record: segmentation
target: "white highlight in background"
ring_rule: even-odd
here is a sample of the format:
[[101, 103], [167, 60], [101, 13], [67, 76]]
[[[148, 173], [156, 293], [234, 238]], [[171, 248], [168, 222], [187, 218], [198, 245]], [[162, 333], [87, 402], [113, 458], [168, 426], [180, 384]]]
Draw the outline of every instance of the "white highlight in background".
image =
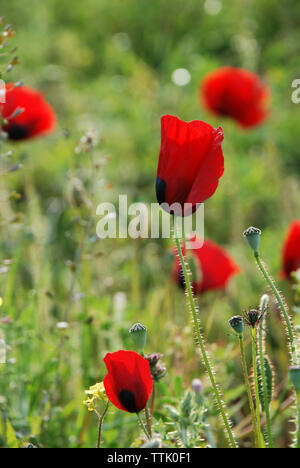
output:
[[181, 68], [174, 70], [172, 74], [172, 81], [178, 86], [183, 86], [187, 85], [190, 81], [191, 80], [191, 76], [190, 72], [187, 69]]

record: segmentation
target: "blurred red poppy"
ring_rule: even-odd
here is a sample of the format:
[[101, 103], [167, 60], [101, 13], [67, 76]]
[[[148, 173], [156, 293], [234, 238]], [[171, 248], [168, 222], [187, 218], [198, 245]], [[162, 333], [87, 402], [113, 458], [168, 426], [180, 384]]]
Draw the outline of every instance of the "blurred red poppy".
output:
[[[166, 115], [161, 118], [161, 145], [157, 172], [156, 187], [156, 192], [158, 203], [171, 205], [175, 203], [179, 204], [180, 211], [185, 208], [183, 204], [191, 204], [192, 210], [196, 209], [196, 204], [203, 202], [212, 196], [218, 186], [219, 180], [224, 171], [224, 160], [221, 146], [223, 139], [223, 132], [221, 128], [216, 129], [204, 122], [200, 121], [185, 122], [172, 115]], [[168, 211], [168, 207], [163, 207]]]
[[294, 220], [290, 225], [288, 231], [284, 244], [283, 249], [282, 259], [283, 269], [281, 275], [283, 279], [291, 278], [290, 274], [300, 268], [300, 220]]
[[108, 399], [118, 408], [131, 413], [135, 413], [144, 409], [151, 394], [153, 386], [153, 381], [151, 375], [149, 362], [140, 355], [133, 351], [125, 351], [121, 350], [114, 353], [109, 353], [105, 356], [104, 361], [106, 365], [108, 373], [105, 377], [103, 382]]
[[[205, 240], [202, 247], [200, 248], [188, 250], [188, 261], [192, 274], [192, 283], [195, 294], [201, 294], [210, 290], [216, 290], [225, 288], [228, 282], [233, 275], [239, 273], [239, 268], [234, 261], [224, 249], [210, 240]], [[173, 276], [178, 285], [183, 288], [185, 287], [184, 278], [179, 258], [176, 254], [173, 270]], [[185, 246], [182, 246], [184, 255], [186, 255], [186, 250]]]
[[205, 107], [217, 115], [229, 116], [237, 121], [244, 127], [251, 127], [261, 124], [269, 114], [268, 108], [270, 95], [269, 87], [255, 74], [247, 70], [229, 67], [223, 67], [206, 76], [203, 81], [200, 88], [200, 94], [204, 102]]
[[51, 106], [47, 103], [43, 95], [37, 91], [26, 86], [16, 86], [11, 83], [6, 85], [6, 102], [2, 106], [2, 116], [8, 123], [3, 126], [3, 130], [8, 134], [9, 139], [14, 140], [23, 140], [37, 137], [49, 133], [54, 130], [56, 122], [56, 116], [54, 111]]

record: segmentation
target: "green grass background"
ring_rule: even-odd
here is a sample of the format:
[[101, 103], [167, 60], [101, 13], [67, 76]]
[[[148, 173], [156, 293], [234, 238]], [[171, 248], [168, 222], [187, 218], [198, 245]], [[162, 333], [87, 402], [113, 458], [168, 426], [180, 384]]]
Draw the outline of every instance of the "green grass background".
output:
[[[14, 41], [21, 64], [13, 69], [10, 79], [24, 82], [43, 91], [58, 114], [58, 129], [49, 138], [14, 145], [13, 162], [22, 161], [23, 169], [1, 178], [1, 190], [20, 193], [19, 200], [1, 201], [0, 261], [11, 260], [8, 271], [0, 275], [0, 294], [3, 298], [0, 317], [11, 316], [13, 323], [0, 326], [8, 347], [8, 363], [0, 366], [0, 407], [3, 420], [0, 445], [6, 446], [8, 419], [21, 442], [31, 440], [42, 446], [55, 447], [94, 447], [98, 421], [92, 415], [85, 429], [84, 390], [106, 375], [102, 357], [109, 351], [133, 348], [127, 330], [135, 322], [141, 322], [148, 327], [147, 352], [162, 352], [169, 372], [158, 388], [157, 417], [163, 412], [163, 403], [180, 397], [181, 388], [189, 388], [193, 377], [202, 377], [208, 396], [210, 388], [193, 344], [191, 324], [186, 311], [184, 294], [170, 280], [171, 262], [169, 250], [173, 243], [165, 240], [88, 240], [74, 293], [85, 293], [68, 308], [67, 299], [73, 274], [67, 263], [74, 260], [83, 230], [78, 219], [87, 217], [86, 206], [74, 202], [74, 185], [79, 178], [88, 193], [91, 188], [89, 156], [74, 151], [82, 132], [91, 128], [98, 129], [103, 140], [95, 155], [97, 160], [108, 160], [97, 172], [95, 206], [102, 201], [117, 202], [119, 193], [127, 194], [130, 201], [155, 202], [154, 188], [160, 140], [160, 116], [168, 112], [186, 120], [200, 119], [224, 128], [225, 174], [216, 193], [205, 205], [205, 235], [226, 247], [241, 267], [241, 274], [233, 279], [226, 292], [210, 293], [200, 298], [200, 312], [209, 348], [216, 364], [218, 380], [225, 386], [225, 399], [230, 405], [234, 425], [243, 422], [248, 413], [236, 343], [226, 322], [230, 317], [258, 304], [259, 296], [266, 291], [241, 232], [251, 224], [263, 229], [262, 254], [276, 279], [281, 266], [281, 247], [288, 224], [299, 215], [299, 174], [300, 170], [299, 107], [291, 102], [292, 80], [299, 78], [300, 6], [299, 1], [245, 0], [220, 0], [221, 10], [216, 16], [207, 13], [213, 1], [193, 0], [87, 0], [80, 2], [65, 0], [0, 0], [0, 12], [16, 31]], [[270, 84], [272, 95], [272, 113], [264, 126], [245, 132], [233, 122], [209, 115], [198, 103], [198, 84], [206, 73], [222, 65], [242, 66], [257, 72]], [[275, 409], [286, 383], [288, 362], [284, 335], [276, 308], [272, 305], [268, 327], [268, 349], [277, 372], [276, 383], [279, 387], [274, 404]], [[106, 447], [129, 446], [138, 433], [135, 417], [113, 410], [106, 419], [102, 441]], [[275, 422], [278, 444], [288, 446], [287, 411]], [[170, 77], [176, 68], [187, 68], [192, 78], [186, 86], [176, 86]], [[226, 443], [210, 401], [212, 428], [221, 446]], [[63, 345], [56, 324], [63, 319], [66, 308], [70, 325]], [[282, 282], [281, 287], [291, 304], [291, 285]], [[248, 445], [247, 435], [242, 443]], [[92, 230], [94, 235], [97, 217]]]

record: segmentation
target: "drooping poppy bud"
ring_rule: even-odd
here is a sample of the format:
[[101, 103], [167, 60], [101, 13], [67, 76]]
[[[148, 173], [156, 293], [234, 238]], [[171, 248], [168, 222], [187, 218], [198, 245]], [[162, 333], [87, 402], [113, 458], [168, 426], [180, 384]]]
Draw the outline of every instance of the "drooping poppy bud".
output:
[[269, 114], [269, 104], [270, 92], [269, 88], [256, 74], [244, 69], [229, 67], [223, 67], [206, 76], [201, 84], [200, 91], [200, 97], [207, 109], [217, 115], [226, 116], [230, 117], [246, 128], [255, 126], [261, 124]]
[[282, 261], [283, 268], [281, 274], [283, 278], [287, 278], [291, 279], [291, 273], [299, 268], [300, 268], [300, 220], [296, 220], [291, 223], [289, 228], [283, 248]]
[[[224, 249], [210, 240], [206, 239], [201, 248], [189, 250], [188, 253], [189, 257], [187, 258], [189, 265], [193, 262], [192, 271], [192, 283], [195, 294], [201, 294], [210, 290], [216, 290], [225, 288], [232, 276], [240, 271], [238, 266]], [[173, 270], [173, 276], [178, 285], [184, 288], [185, 284], [184, 278], [179, 258], [175, 254], [175, 260]], [[183, 254], [186, 255], [187, 251], [184, 245], [182, 245]]]
[[2, 117], [4, 120], [3, 130], [7, 133], [10, 140], [22, 140], [34, 138], [43, 135], [47, 134], [54, 130], [56, 122], [56, 118], [55, 113], [51, 106], [47, 103], [43, 95], [39, 92], [27, 86], [16, 86], [11, 83], [6, 85], [6, 91], [5, 102], [2, 108]]
[[[157, 172], [156, 187], [157, 202], [168, 212], [178, 215], [188, 215], [197, 208], [197, 204], [202, 203], [213, 195], [224, 172], [224, 160], [221, 146], [223, 139], [223, 132], [221, 128], [216, 129], [204, 122], [200, 121], [185, 122], [172, 115], [166, 115], [161, 118], [161, 145]], [[179, 211], [175, 207], [169, 208], [173, 204], [178, 204]]]
[[116, 352], [107, 354], [104, 359], [105, 364], [108, 372], [103, 381], [107, 397], [118, 409], [132, 413], [137, 413], [144, 409], [151, 394], [153, 386], [153, 380], [151, 376], [149, 362], [136, 352], [120, 350]]

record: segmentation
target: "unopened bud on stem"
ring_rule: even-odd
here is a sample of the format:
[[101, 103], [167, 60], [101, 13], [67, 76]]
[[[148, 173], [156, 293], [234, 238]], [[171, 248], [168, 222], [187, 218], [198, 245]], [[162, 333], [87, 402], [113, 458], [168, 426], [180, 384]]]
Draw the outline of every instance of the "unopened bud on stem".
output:
[[260, 244], [261, 230], [257, 228], [253, 227], [249, 227], [243, 234], [250, 246], [256, 254], [258, 254], [259, 244]]
[[130, 328], [129, 332], [138, 351], [142, 353], [143, 353], [146, 343], [147, 328], [142, 325], [143, 324], [137, 323]]
[[229, 320], [229, 324], [238, 335], [242, 335], [244, 330], [244, 318], [238, 315], [236, 316], [234, 316]]

